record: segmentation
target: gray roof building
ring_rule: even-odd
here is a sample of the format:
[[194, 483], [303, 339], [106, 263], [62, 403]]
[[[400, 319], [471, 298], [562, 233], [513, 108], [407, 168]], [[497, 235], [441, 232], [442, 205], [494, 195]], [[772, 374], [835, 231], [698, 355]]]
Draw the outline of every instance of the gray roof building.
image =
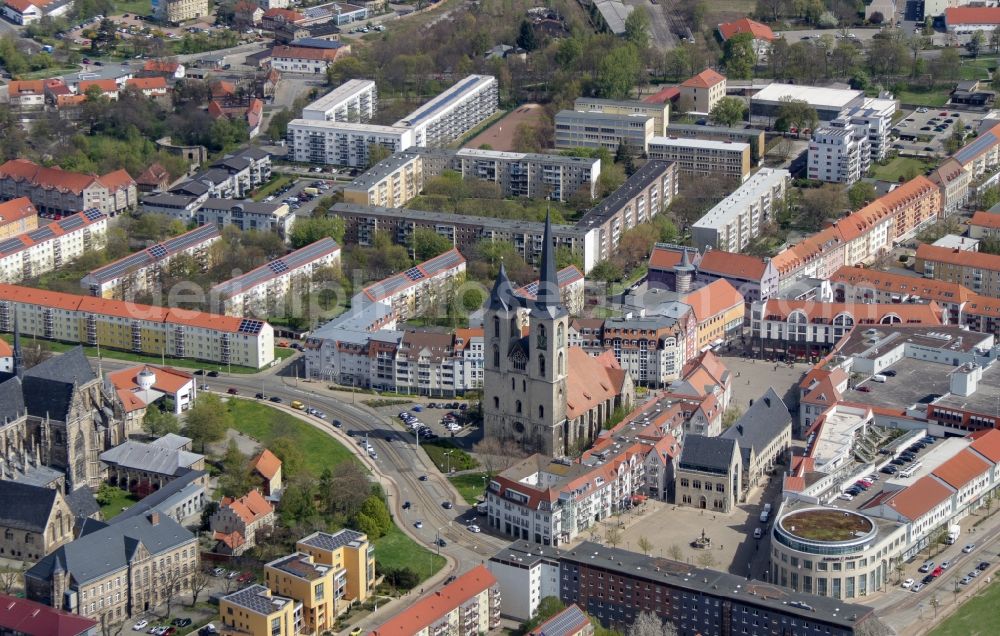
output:
[[204, 471], [198, 470], [189, 470], [133, 505], [114, 518], [113, 523], [118, 523], [128, 519], [155, 511], [165, 514], [171, 514], [172, 509], [175, 505], [191, 496], [199, 490], [205, 490], [201, 480], [208, 474]]
[[0, 508], [0, 526], [37, 533], [45, 532], [47, 523], [58, 495], [57, 491], [51, 488], [33, 486], [16, 482], [0, 480], [0, 500], [3, 504]]
[[736, 440], [719, 437], [711, 437], [695, 434], [690, 434], [685, 436], [678, 466], [679, 470], [690, 470], [715, 473], [727, 473], [731, 464], [731, 459], [736, 444]]
[[786, 406], [773, 388], [769, 388], [765, 395], [753, 403], [735, 424], [722, 433], [722, 438], [735, 440], [741, 448], [744, 464], [749, 463], [749, 450], [760, 456], [773, 441], [791, 427], [791, 416]]
[[180, 475], [203, 460], [204, 456], [199, 454], [158, 445], [154, 443], [145, 443], [129, 440], [120, 445], [105, 452], [100, 455], [100, 460], [111, 467], [127, 470], [131, 470], [168, 476], [175, 476]]

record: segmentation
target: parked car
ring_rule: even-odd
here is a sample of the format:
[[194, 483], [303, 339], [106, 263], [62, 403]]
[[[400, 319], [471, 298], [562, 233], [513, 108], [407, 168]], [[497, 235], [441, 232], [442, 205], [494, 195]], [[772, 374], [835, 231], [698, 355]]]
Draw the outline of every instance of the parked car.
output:
[[403, 502], [402, 508], [403, 510], [407, 510], [411, 508], [411, 502], [407, 500]]
[[942, 562], [940, 566], [941, 571], [942, 570], [946, 570], [950, 567], [951, 563], [952, 562], [945, 560], [947, 561]]
[[219, 577], [224, 576], [226, 572], [226, 568], [216, 567], [211, 572], [212, 576]]
[[132, 631], [143, 631], [149, 624], [147, 620], [141, 619], [133, 625]]
[[172, 621], [172, 625], [179, 628], [189, 627], [192, 623], [192, 620], [189, 618], [177, 618]]
[[935, 561], [929, 560], [923, 563], [918, 570], [919, 572], [924, 573], [930, 572], [935, 565]]
[[871, 392], [871, 388], [869, 386], [861, 385], [862, 386], [857, 386], [856, 389], [857, 391], [867, 393]]
[[449, 501], [445, 501], [441, 504], [444, 509], [448, 509], [449, 510], [453, 508], [453, 503]]
[[218, 377], [220, 372], [212, 370], [214, 371], [209, 371], [207, 375], [210, 377]]
[[960, 580], [960, 584], [965, 585], [967, 585], [971, 583], [973, 579], [969, 576], [967, 575]]
[[908, 589], [912, 587], [913, 586], [915, 582], [913, 578], [907, 578], [904, 582], [903, 580], [902, 586], [904, 589]]
[[976, 545], [976, 544], [972, 543], [974, 544], [967, 544], [967, 545], [963, 547], [962, 552], [966, 554], [970, 553], [975, 549]]
[[754, 529], [753, 535], [754, 539], [758, 539], [762, 538], [762, 532], [761, 528], [758, 527]]
[[481, 531], [480, 527], [476, 524], [472, 524], [468, 526], [467, 527], [468, 530], [474, 533], [480, 533]]
[[981, 572], [986, 570], [990, 567], [990, 563], [986, 561], [981, 561], [977, 566], [977, 570]]
[[283, 401], [281, 397], [277, 396], [273, 396], [269, 398], [269, 401], [273, 403], [282, 403]]
[[231, 395], [238, 395], [238, 390], [235, 388], [231, 387], [227, 389], [227, 393]]
[[414, 523], [414, 527], [417, 529], [421, 529], [423, 526], [422, 522], [418, 520]]
[[919, 583], [914, 584], [911, 589], [912, 592], [918, 592], [925, 586], [923, 585], [925, 584], [917, 582]]

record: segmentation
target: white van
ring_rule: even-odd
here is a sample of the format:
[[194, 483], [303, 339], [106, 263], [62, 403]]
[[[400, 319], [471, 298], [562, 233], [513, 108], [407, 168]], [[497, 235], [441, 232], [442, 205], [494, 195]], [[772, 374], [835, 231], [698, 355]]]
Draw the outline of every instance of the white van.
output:
[[887, 381], [887, 376], [880, 374], [876, 374], [870, 377], [873, 382], [884, 383]]

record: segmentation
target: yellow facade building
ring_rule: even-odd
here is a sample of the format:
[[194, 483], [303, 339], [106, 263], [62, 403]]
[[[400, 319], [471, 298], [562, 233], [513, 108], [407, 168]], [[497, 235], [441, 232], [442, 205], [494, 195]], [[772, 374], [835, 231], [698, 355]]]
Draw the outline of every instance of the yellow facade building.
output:
[[727, 279], [718, 279], [688, 294], [682, 301], [692, 307], [697, 324], [697, 352], [728, 341], [741, 333], [745, 317], [745, 300], [738, 290]]
[[273, 596], [269, 589], [261, 585], [253, 585], [223, 597], [219, 600], [221, 623], [219, 627], [222, 636], [295, 636], [300, 632], [301, 614], [301, 604], [287, 597]]
[[375, 568], [374, 547], [368, 540], [365, 534], [344, 528], [336, 533], [317, 532], [298, 541], [296, 545], [297, 550], [312, 557], [314, 562], [332, 568], [334, 574], [336, 613], [341, 614], [353, 602], [364, 603], [373, 592], [375, 580]]
[[291, 555], [277, 559], [265, 565], [265, 585], [275, 594], [289, 598], [301, 604], [301, 633], [310, 634], [322, 633], [333, 628], [336, 616], [336, 600], [340, 597], [337, 593], [345, 583], [346, 578], [343, 571], [339, 571], [332, 567], [315, 563], [310, 555], [298, 552]]

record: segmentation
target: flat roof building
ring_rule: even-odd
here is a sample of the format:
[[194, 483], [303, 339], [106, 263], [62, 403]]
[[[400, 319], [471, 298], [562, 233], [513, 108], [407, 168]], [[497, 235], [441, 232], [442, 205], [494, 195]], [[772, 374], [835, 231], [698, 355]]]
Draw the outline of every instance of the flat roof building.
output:
[[377, 90], [374, 80], [353, 79], [348, 81], [306, 106], [302, 112], [302, 119], [317, 121], [332, 121], [365, 123], [373, 117], [377, 109]]
[[370, 148], [380, 146], [392, 153], [402, 151], [414, 145], [414, 134], [411, 128], [335, 121], [317, 121], [305, 119], [295, 119], [288, 123], [287, 136], [290, 158], [299, 162], [361, 167], [368, 165]]
[[649, 141], [655, 135], [655, 118], [645, 114], [616, 114], [603, 112], [563, 110], [555, 115], [555, 136], [554, 147], [558, 149], [585, 148], [605, 148], [614, 152], [622, 141], [638, 151], [646, 153]]
[[752, 117], [775, 118], [783, 100], [791, 99], [804, 101], [816, 110], [820, 121], [830, 121], [838, 117], [842, 110], [859, 102], [864, 96], [864, 92], [859, 90], [833, 88], [777, 83], [772, 83], [759, 91], [750, 98], [750, 113]]
[[650, 159], [677, 162], [679, 172], [698, 175], [723, 175], [743, 182], [749, 177], [750, 167], [750, 145], [746, 143], [669, 137], [651, 137], [648, 143], [648, 154]]
[[700, 249], [710, 248], [739, 253], [748, 247], [766, 225], [772, 221], [773, 203], [783, 198], [791, 177], [790, 171], [780, 169], [762, 168], [735, 191], [713, 207], [691, 227], [693, 244]]
[[414, 146], [439, 146], [446, 145], [459, 138], [496, 112], [498, 103], [498, 84], [495, 77], [487, 75], [469, 75], [402, 119], [395, 123], [394, 127], [404, 127], [412, 130]]
[[574, 110], [578, 112], [600, 112], [610, 114], [645, 115], [654, 118], [654, 135], [666, 135], [669, 122], [670, 102], [650, 103], [637, 100], [615, 100], [586, 97], [578, 97], [574, 102]]

